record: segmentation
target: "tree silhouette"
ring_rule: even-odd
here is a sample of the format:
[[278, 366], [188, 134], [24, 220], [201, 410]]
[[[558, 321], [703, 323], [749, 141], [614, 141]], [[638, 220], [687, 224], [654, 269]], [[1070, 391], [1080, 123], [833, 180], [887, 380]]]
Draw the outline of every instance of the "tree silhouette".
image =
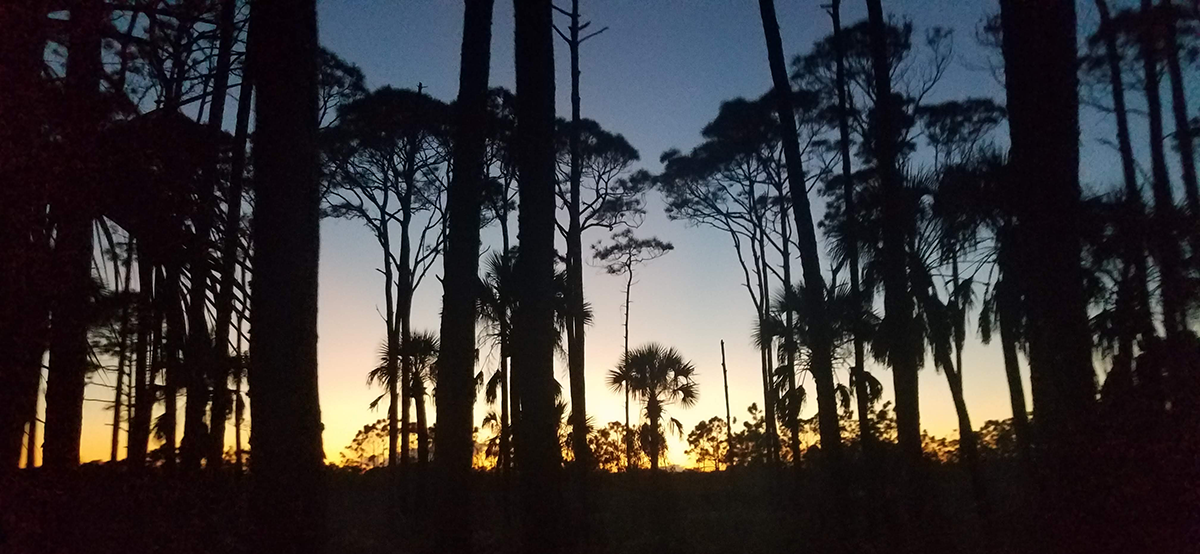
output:
[[683, 436], [683, 425], [674, 418], [664, 421], [666, 407], [676, 404], [688, 409], [698, 401], [699, 391], [695, 380], [696, 372], [694, 366], [673, 349], [653, 342], [631, 350], [622, 360], [618, 368], [610, 372], [610, 383], [614, 383], [613, 375], [628, 375], [628, 385], [634, 398], [643, 401], [647, 420], [639, 432], [643, 448], [650, 459], [650, 471], [658, 471], [659, 460], [666, 452], [665, 431], [673, 429], [678, 435]]
[[[610, 244], [602, 246], [598, 242], [592, 246], [593, 258], [602, 265], [609, 275], [626, 275], [624, 315], [624, 343], [623, 356], [629, 353], [629, 316], [631, 289], [634, 283], [634, 272], [635, 268], [665, 255], [675, 247], [654, 237], [645, 240], [634, 237], [632, 229], [625, 229], [612, 235]], [[625, 390], [625, 419], [626, 467], [633, 456], [633, 444], [629, 426], [629, 403], [630, 391], [627, 377], [621, 377], [619, 385]], [[617, 384], [610, 379], [610, 387]]]
[[259, 549], [264, 551], [315, 552], [324, 549], [324, 493], [320, 471], [323, 464], [320, 411], [317, 386], [317, 278], [319, 247], [319, 190], [317, 129], [318, 51], [315, 1], [292, 4], [256, 1], [251, 15], [256, 35], [252, 56], [257, 96], [256, 107], [254, 238], [254, 281], [251, 318], [253, 333], [250, 379], [252, 418], [253, 472], [256, 484], [253, 508]]
[[485, 172], [487, 113], [493, 0], [476, 0], [466, 2], [465, 10], [458, 99], [455, 106], [457, 118], [452, 153], [454, 171], [448, 194], [448, 235], [446, 249], [441, 334], [446, 343], [438, 362], [437, 417], [441, 430], [437, 435], [438, 464], [445, 477], [445, 489], [439, 508], [441, 547], [446, 551], [469, 549], [470, 512], [462, 508], [471, 504], [469, 478], [474, 440], [471, 433], [474, 390], [475, 312], [480, 287], [478, 281], [480, 213]]
[[515, 2], [516, 117], [517, 123], [514, 137], [520, 184], [519, 251], [515, 271], [519, 278], [517, 311], [514, 315], [513, 364], [516, 387], [519, 392], [521, 417], [516, 437], [516, 460], [521, 470], [520, 476], [524, 549], [556, 553], [560, 548], [561, 458], [555, 433], [553, 363], [555, 334], [553, 306], [554, 252], [554, 81], [552, 11], [550, 0]]

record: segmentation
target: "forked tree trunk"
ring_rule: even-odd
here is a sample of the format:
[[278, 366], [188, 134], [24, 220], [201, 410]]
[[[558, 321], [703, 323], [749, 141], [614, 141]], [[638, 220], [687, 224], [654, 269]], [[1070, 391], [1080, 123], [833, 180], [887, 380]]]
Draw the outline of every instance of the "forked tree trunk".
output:
[[521, 417], [517, 450], [520, 475], [524, 550], [533, 552], [553, 553], [561, 550], [561, 456], [557, 439], [558, 418], [555, 412], [554, 357], [554, 240], [555, 234], [554, 67], [551, 0], [515, 0], [516, 106], [517, 125], [515, 138], [520, 181], [519, 255], [516, 270], [518, 283], [517, 315], [514, 325], [513, 367], [519, 392]]
[[254, 492], [251, 504], [258, 551], [290, 553], [324, 552], [325, 491], [322, 476], [323, 454], [317, 372], [317, 325], [320, 203], [317, 134], [318, 43], [315, 0], [265, 0], [252, 3], [252, 25], [257, 36], [253, 44], [257, 120], [254, 147], [256, 197], [253, 223], [254, 277], [250, 318], [253, 336], [250, 374]]

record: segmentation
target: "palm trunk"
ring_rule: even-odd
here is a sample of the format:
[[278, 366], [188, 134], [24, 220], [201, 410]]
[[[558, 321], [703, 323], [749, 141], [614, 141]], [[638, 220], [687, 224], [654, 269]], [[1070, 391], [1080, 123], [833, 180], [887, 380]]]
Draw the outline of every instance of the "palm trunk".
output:
[[1005, 369], [1012, 410], [1013, 429], [1019, 451], [1027, 461], [1031, 452], [1031, 432], [1019, 364], [1016, 327], [1019, 315], [1015, 288], [1008, 281], [1009, 277], [1004, 277], [997, 285], [997, 304], [999, 329]]
[[[465, 6], [458, 95], [459, 118], [453, 151], [454, 170], [448, 195], [449, 225], [444, 262], [443, 317], [441, 321], [436, 408], [438, 431], [435, 437], [438, 466], [444, 474], [445, 482], [440, 501], [440, 545], [443, 551], [463, 551], [470, 547], [471, 518], [463, 507], [471, 505], [470, 472], [474, 447], [473, 430], [475, 328], [480, 240], [479, 225], [480, 199], [485, 171], [487, 104], [493, 0], [468, 0]], [[507, 463], [508, 433], [508, 414], [504, 330], [501, 335], [501, 466]]]
[[78, 465], [82, 422], [82, 404], [88, 366], [87, 307], [90, 301], [93, 218], [91, 197], [96, 187], [95, 135], [104, 117], [103, 109], [97, 99], [103, 70], [101, 63], [101, 33], [106, 11], [100, 0], [81, 0], [71, 8], [69, 51], [65, 89], [75, 108], [69, 143], [75, 150], [75, 157], [65, 188], [53, 210], [58, 229], [54, 255], [56, 268], [59, 272], [58, 292], [55, 299], [51, 335], [51, 366], [47, 382], [44, 463], [47, 467], [64, 468]]
[[647, 418], [650, 429], [649, 438], [650, 436], [650, 446], [648, 454], [650, 459], [650, 469], [652, 473], [656, 473], [659, 468], [659, 459], [661, 452], [661, 446], [662, 438], [660, 433], [661, 415], [662, 409], [657, 397], [652, 395], [647, 398]]
[[[1187, 328], [1184, 318], [1186, 292], [1181, 254], [1176, 234], [1179, 230], [1179, 220], [1173, 196], [1165, 154], [1161, 99], [1159, 91], [1159, 53], [1150, 29], [1145, 29], [1141, 37], [1141, 55], [1143, 62], [1143, 79], [1148, 113], [1152, 184], [1154, 200], [1153, 221], [1156, 227], [1151, 234], [1154, 238], [1154, 250], [1158, 259], [1162, 284], [1161, 291], [1164, 328], [1168, 339], [1174, 339]], [[1152, 18], [1153, 7], [1151, 0], [1141, 0], [1142, 17]]]
[[414, 372], [412, 387], [415, 404], [416, 420], [417, 454], [417, 461], [420, 466], [426, 466], [429, 461], [429, 448], [428, 429], [425, 399], [425, 390], [420, 373]]
[[[966, 311], [961, 304], [956, 304], [960, 309], [953, 324], [955, 355], [955, 366], [945, 371], [959, 423], [959, 451], [961, 459], [970, 474], [976, 506], [980, 516], [986, 523], [990, 515], [990, 506], [987, 500], [986, 488], [980, 463], [977, 438], [972, 425], [963, 392], [963, 351], [965, 339]], [[952, 278], [951, 283], [955, 294], [961, 297], [958, 287], [962, 286], [957, 251], [951, 255]]]
[[518, 289], [517, 316], [514, 325], [513, 363], [520, 400], [521, 425], [517, 452], [522, 493], [524, 550], [551, 553], [561, 550], [561, 456], [557, 438], [553, 369], [555, 336], [553, 295], [555, 217], [554, 100], [554, 69], [551, 1], [547, 0], [515, 1], [516, 127], [517, 158], [520, 177], [519, 256], [517, 262]]
[[[226, 426], [233, 400], [228, 390], [228, 381], [231, 361], [229, 335], [232, 319], [236, 270], [241, 233], [242, 200], [249, 118], [252, 105], [252, 86], [249, 73], [244, 67], [239, 93], [234, 132], [228, 188], [225, 193], [226, 213], [221, 254], [221, 270], [215, 308], [214, 336], [212, 421], [210, 447], [208, 457], [210, 467], [219, 468], [223, 460]], [[225, 47], [226, 33], [232, 43], [237, 0], [223, 0], [221, 6], [221, 48]], [[214, 102], [214, 114], [224, 111], [223, 95], [224, 85], [216, 88], [222, 99], [219, 104]], [[221, 124], [210, 118], [209, 126]], [[229, 79], [226, 71], [225, 86]], [[218, 59], [218, 71], [222, 62]]]
[[410, 409], [413, 399], [413, 375], [410, 350], [411, 327], [411, 301], [413, 292], [412, 281], [410, 228], [413, 216], [412, 202], [416, 186], [415, 169], [418, 137], [409, 137], [402, 179], [403, 191], [398, 195], [401, 204], [400, 221], [400, 251], [397, 260], [397, 313], [395, 321], [399, 328], [400, 367], [401, 399], [401, 451], [402, 463], [408, 463], [410, 456], [410, 439], [412, 431], [411, 426]]
[[252, 444], [255, 486], [251, 512], [255, 524], [258, 552], [322, 552], [325, 545], [322, 429], [317, 378], [317, 320], [320, 195], [318, 177], [317, 120], [318, 50], [315, 0], [289, 2], [268, 1], [252, 3], [252, 25], [257, 36], [253, 45], [257, 121], [254, 146], [256, 198], [254, 209], [254, 281], [251, 316], [253, 337], [250, 378], [252, 401]]

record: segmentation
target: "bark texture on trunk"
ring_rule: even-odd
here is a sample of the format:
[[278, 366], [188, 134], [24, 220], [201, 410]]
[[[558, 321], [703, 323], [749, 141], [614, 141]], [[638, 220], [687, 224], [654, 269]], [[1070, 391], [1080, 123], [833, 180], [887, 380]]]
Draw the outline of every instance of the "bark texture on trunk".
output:
[[18, 467], [25, 441], [24, 430], [34, 412], [46, 339], [45, 328], [47, 316], [46, 288], [39, 277], [45, 266], [45, 250], [41, 244], [45, 226], [46, 181], [39, 168], [41, 133], [43, 117], [41, 88], [46, 12], [44, 0], [16, 0], [0, 11], [0, 82], [6, 83], [4, 94], [0, 96], [0, 180], [7, 184], [0, 186], [0, 350], [11, 354], [0, 360], [0, 381], [6, 385], [0, 390], [0, 473]]
[[57, 291], [54, 297], [50, 347], [51, 357], [47, 386], [44, 463], [47, 467], [64, 468], [79, 465], [83, 397], [89, 362], [88, 328], [93, 238], [93, 199], [96, 187], [97, 145], [95, 138], [103, 119], [103, 112], [98, 99], [103, 69], [101, 63], [101, 39], [105, 10], [100, 0], [82, 0], [71, 7], [71, 13], [66, 82], [66, 92], [74, 108], [68, 141], [75, 154], [67, 178], [51, 209], [57, 225], [54, 258]]
[[904, 471], [911, 476], [921, 464], [922, 452], [919, 409], [918, 371], [922, 362], [921, 341], [914, 319], [914, 302], [909, 290], [905, 237], [909, 236], [902, 177], [899, 167], [899, 128], [895, 116], [898, 108], [892, 88], [885, 20], [880, 0], [867, 0], [876, 116], [875, 157], [883, 198], [883, 271], [885, 315], [881, 332], [886, 334], [888, 343], [888, 361], [893, 371], [898, 442], [904, 461]]
[[520, 184], [519, 251], [516, 270], [518, 281], [517, 313], [514, 323], [513, 368], [519, 394], [521, 416], [517, 447], [520, 476], [524, 549], [531, 552], [556, 553], [562, 549], [561, 517], [562, 495], [561, 459], [557, 437], [553, 368], [555, 335], [553, 297], [555, 214], [554, 100], [555, 96], [552, 20], [552, 3], [548, 0], [515, 0], [516, 104], [517, 127], [515, 136]]
[[255, 527], [258, 551], [283, 553], [324, 552], [325, 499], [323, 469], [322, 427], [317, 383], [317, 321], [319, 234], [319, 198], [317, 128], [318, 47], [315, 0], [263, 0], [252, 4], [252, 22], [255, 32], [252, 72], [255, 76], [257, 125], [254, 146], [256, 197], [253, 228], [254, 251], [251, 322], [252, 330], [250, 377], [254, 490], [251, 513]]
[[1070, 0], [1001, 0], [1001, 15], [1013, 177], [1021, 201], [1017, 215], [1016, 254], [1020, 277], [1018, 283], [1024, 296], [1035, 414], [1039, 441], [1044, 444], [1046, 457], [1039, 464], [1045, 476], [1044, 503], [1054, 521], [1047, 547], [1061, 551], [1079, 547], [1071, 541], [1083, 518], [1071, 517], [1088, 504], [1080, 494], [1086, 487], [1087, 446], [1084, 434], [1093, 411], [1096, 392], [1080, 255], [1079, 110], [1075, 3]]
[[[454, 172], [448, 193], [448, 234], [444, 261], [443, 304], [435, 406], [438, 431], [435, 436], [436, 466], [442, 478], [442, 490], [438, 500], [438, 539], [440, 550], [447, 552], [469, 551], [472, 525], [469, 507], [472, 501], [471, 471], [474, 448], [473, 427], [476, 304], [481, 284], [479, 280], [480, 214], [485, 169], [487, 110], [493, 0], [467, 0], [465, 7], [453, 159]], [[503, 469], [507, 463], [508, 433], [507, 383], [501, 382], [501, 446], [500, 463]], [[501, 378], [505, 380], [505, 333], [501, 330]]]

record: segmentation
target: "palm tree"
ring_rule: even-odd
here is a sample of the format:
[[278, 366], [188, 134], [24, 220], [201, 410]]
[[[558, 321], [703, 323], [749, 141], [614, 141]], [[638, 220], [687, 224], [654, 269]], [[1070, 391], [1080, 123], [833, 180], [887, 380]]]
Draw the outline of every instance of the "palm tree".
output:
[[468, 0], [465, 5], [456, 127], [452, 154], [454, 170], [448, 193], [448, 234], [444, 264], [443, 314], [440, 331], [447, 343], [446, 355], [438, 363], [442, 373], [436, 401], [439, 430], [436, 436], [439, 467], [444, 468], [447, 479], [441, 496], [439, 541], [443, 551], [468, 550], [470, 532], [468, 511], [462, 508], [470, 504], [469, 482], [473, 451], [472, 424], [476, 299], [480, 288], [477, 282], [481, 194], [484, 182], [490, 52], [493, 0]]
[[[621, 386], [627, 387], [634, 397], [644, 402], [646, 423], [642, 428], [643, 448], [649, 454], [651, 471], [657, 471], [660, 458], [666, 450], [663, 425], [666, 407], [675, 404], [688, 408], [697, 403], [699, 391], [695, 381], [696, 371], [692, 363], [687, 361], [673, 348], [669, 348], [656, 343], [649, 343], [630, 351], [622, 360], [618, 367], [610, 372], [609, 381], [611, 387], [619, 375], [624, 381]], [[682, 437], [683, 427], [677, 419], [670, 418], [668, 422], [670, 428]]]
[[320, 201], [317, 134], [317, 29], [315, 0], [294, 2], [253, 2], [251, 19], [256, 36], [250, 55], [255, 77], [257, 116], [255, 138], [254, 273], [251, 316], [253, 338], [250, 374], [254, 490], [251, 513], [256, 525], [257, 550], [265, 552], [323, 552], [325, 498], [321, 475], [323, 465], [322, 428], [317, 383], [317, 303]]
[[415, 402], [416, 417], [417, 455], [418, 464], [426, 465], [429, 460], [429, 444], [427, 414], [425, 399], [427, 394], [426, 383], [432, 384], [436, 393], [439, 363], [437, 365], [440, 349], [439, 340], [436, 334], [430, 331], [419, 331], [411, 334], [407, 343], [401, 346], [401, 355], [408, 359], [411, 369], [411, 379], [410, 390]]

